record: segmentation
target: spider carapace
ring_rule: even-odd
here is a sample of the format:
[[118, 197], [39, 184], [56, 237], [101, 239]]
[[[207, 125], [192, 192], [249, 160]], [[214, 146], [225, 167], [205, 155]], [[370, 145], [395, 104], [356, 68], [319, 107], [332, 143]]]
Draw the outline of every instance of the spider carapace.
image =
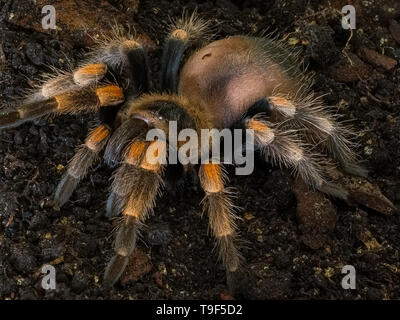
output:
[[[146, 134], [151, 127], [167, 131], [169, 121], [176, 121], [179, 129], [190, 128], [198, 132], [202, 129], [244, 128], [254, 130], [254, 145], [263, 157], [274, 164], [292, 169], [310, 186], [335, 197], [346, 198], [347, 192], [325, 178], [325, 169], [332, 164], [352, 174], [364, 175], [365, 171], [358, 166], [351, 141], [352, 133], [328, 112], [321, 99], [311, 91], [312, 80], [304, 70], [298, 54], [288, 49], [278, 38], [233, 36], [207, 44], [204, 35], [207, 24], [193, 14], [174, 22], [164, 45], [158, 90], [154, 90], [149, 75], [146, 51], [138, 38], [117, 36], [107, 40], [89, 56], [87, 60], [72, 72], [59, 72], [45, 81], [26, 101], [15, 108], [3, 111], [0, 117], [0, 127], [7, 128], [46, 114], [93, 112], [98, 113], [98, 124], [88, 135], [83, 145], [78, 148], [55, 192], [55, 203], [60, 207], [68, 200], [79, 182], [102, 153], [107, 164], [118, 167], [115, 171], [106, 210], [109, 217], [122, 216], [114, 243], [115, 254], [106, 268], [104, 281], [112, 285], [119, 279], [136, 244], [138, 232], [155, 205], [157, 195], [161, 192], [165, 178], [165, 164], [149, 162], [144, 155], [150, 147], [162, 148], [158, 141], [146, 141]], [[197, 166], [200, 184], [205, 194], [203, 202], [204, 210], [208, 215], [210, 228], [217, 241], [220, 258], [225, 266], [229, 276], [239, 270], [242, 261], [235, 236], [235, 213], [223, 164], [212, 161]]]

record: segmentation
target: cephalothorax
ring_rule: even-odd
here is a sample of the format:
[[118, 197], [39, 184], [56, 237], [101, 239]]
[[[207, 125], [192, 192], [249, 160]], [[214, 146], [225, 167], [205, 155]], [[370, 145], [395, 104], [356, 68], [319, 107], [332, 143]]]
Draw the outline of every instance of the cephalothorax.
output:
[[[165, 164], [150, 163], [145, 156], [150, 147], [163, 148], [157, 141], [146, 141], [148, 129], [156, 128], [167, 131], [169, 121], [177, 121], [178, 129], [191, 128], [197, 131], [204, 129], [241, 128], [254, 130], [256, 149], [275, 164], [291, 168], [309, 185], [325, 193], [341, 198], [346, 198], [347, 192], [325, 180], [324, 171], [328, 165], [335, 165], [350, 173], [362, 175], [366, 173], [356, 164], [356, 158], [349, 139], [350, 133], [327, 111], [321, 100], [310, 91], [311, 80], [301, 69], [301, 62], [297, 55], [290, 51], [277, 39], [232, 36], [197, 48], [184, 63], [180, 63], [185, 52], [200, 41], [205, 25], [200, 19], [191, 16], [175, 23], [164, 45], [159, 90], [153, 90], [150, 82], [146, 53], [139, 39], [119, 37], [108, 41], [90, 56], [88, 60], [73, 72], [59, 74], [44, 82], [38, 91], [19, 107], [0, 114], [0, 128], [10, 127], [45, 114], [53, 113], [58, 114], [84, 112], [98, 112], [99, 123], [88, 135], [83, 145], [76, 152], [55, 192], [55, 203], [61, 207], [68, 200], [78, 183], [86, 174], [89, 168], [102, 152], [107, 163], [114, 166], [119, 165], [115, 172], [110, 195], [107, 204], [107, 215], [112, 216], [122, 215], [114, 245], [115, 254], [105, 272], [105, 282], [114, 283], [119, 279], [135, 246], [138, 231], [155, 205], [155, 200], [163, 186]], [[241, 258], [235, 242], [235, 217], [223, 165], [211, 161], [197, 166], [200, 183], [205, 193], [204, 208], [209, 217], [210, 227], [218, 242], [219, 256], [230, 274], [240, 267]], [[188, 165], [181, 167], [181, 173], [194, 169]]]

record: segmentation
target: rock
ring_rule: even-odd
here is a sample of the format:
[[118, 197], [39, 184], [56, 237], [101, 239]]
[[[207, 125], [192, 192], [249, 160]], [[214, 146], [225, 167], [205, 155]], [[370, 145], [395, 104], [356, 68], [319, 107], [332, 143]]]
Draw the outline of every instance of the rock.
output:
[[151, 226], [150, 230], [147, 232], [147, 236], [148, 242], [151, 246], [166, 246], [170, 241], [172, 236], [171, 231], [168, 225], [161, 224], [157, 224], [152, 226]]
[[323, 246], [324, 244], [325, 235], [334, 230], [336, 222], [336, 209], [331, 202], [323, 193], [309, 189], [307, 185], [299, 178], [295, 181], [293, 190], [297, 200], [297, 207], [296, 212], [299, 223], [303, 226], [305, 235], [302, 238], [303, 242], [312, 249], [317, 249]]
[[370, 300], [382, 300], [382, 299], [384, 295], [380, 289], [372, 287], [368, 287], [370, 288], [367, 288], [367, 299]]
[[344, 83], [356, 81], [367, 78], [370, 74], [370, 70], [368, 66], [359, 58], [354, 54], [348, 51], [347, 56], [343, 57], [336, 63], [328, 68], [328, 72], [333, 79], [339, 82], [346, 82]]
[[274, 263], [276, 267], [282, 269], [286, 268], [290, 265], [291, 261], [291, 257], [286, 253], [284, 252], [280, 252], [282, 253], [278, 253], [274, 258]]
[[18, 204], [18, 200], [19, 194], [15, 192], [7, 191], [5, 192], [0, 192], [0, 221], [4, 222], [2, 224], [6, 224], [8, 219], [10, 218], [12, 214], [15, 214], [19, 207]]
[[139, 0], [124, 0], [121, 5], [123, 10], [128, 14], [133, 13], [133, 14], [137, 14], [139, 10], [139, 6], [140, 2]]
[[378, 15], [379, 13], [382, 17], [382, 18], [385, 23], [390, 22], [391, 19], [395, 19], [399, 17], [400, 17], [400, 2], [397, 0], [386, 0], [381, 4], [377, 3], [377, 5], [380, 9]]
[[220, 299], [223, 300], [227, 301], [234, 300], [235, 300], [235, 298], [229, 294], [223, 293], [220, 294]]
[[325, 232], [333, 231], [335, 226], [336, 218], [336, 209], [328, 198], [321, 192], [311, 190], [305, 185], [303, 181], [296, 181], [294, 187], [294, 191], [297, 201], [297, 215], [299, 222], [313, 229], [318, 228], [320, 231]]
[[305, 33], [307, 39], [309, 44], [308, 44], [307, 48], [310, 52], [311, 58], [321, 65], [331, 64], [336, 62], [340, 54], [333, 40], [332, 35], [334, 32], [330, 27], [324, 26], [324, 27], [314, 24], [310, 24]]
[[42, 46], [39, 44], [32, 43], [28, 43], [26, 46], [26, 55], [29, 60], [35, 65], [37, 66], [41, 66], [43, 64], [44, 58], [44, 54]]
[[19, 292], [20, 294], [20, 299], [23, 300], [37, 300], [38, 298], [35, 294], [33, 288], [26, 288], [28, 289], [24, 289]]
[[4, 68], [6, 64], [6, 58], [4, 53], [2, 44], [0, 44], [0, 70], [4, 69]]
[[37, 261], [36, 258], [27, 252], [23, 251], [19, 251], [13, 250], [13, 252], [9, 258], [10, 262], [17, 272], [25, 274], [27, 274], [31, 272], [35, 269], [37, 265]]
[[35, 231], [41, 230], [44, 229], [50, 225], [50, 220], [43, 214], [35, 214], [29, 223], [29, 229]]
[[86, 234], [79, 234], [75, 239], [74, 241], [76, 245], [75, 247], [79, 255], [80, 256], [88, 258], [91, 258], [95, 256], [97, 251], [97, 242], [90, 235]]
[[163, 287], [163, 276], [161, 272], [159, 271], [158, 271], [153, 274], [153, 278], [158, 287], [161, 288]]
[[383, 195], [378, 187], [361, 178], [357, 180], [362, 183], [357, 183], [355, 184], [351, 183], [350, 188], [349, 201], [356, 202], [383, 214], [390, 215], [396, 210], [396, 208], [389, 199], [388, 199]]
[[77, 220], [79, 220], [86, 221], [92, 217], [92, 213], [88, 210], [81, 207], [75, 206], [72, 209], [73, 216], [75, 216]]
[[348, 201], [349, 204], [355, 204], [355, 203], [363, 205], [369, 208], [386, 215], [392, 215], [396, 210], [396, 208], [391, 201], [382, 194], [378, 186], [371, 183], [366, 179], [362, 177], [357, 176], [345, 175], [337, 170], [333, 169], [328, 172], [328, 173], [332, 179], [334, 179], [336, 183], [340, 185], [344, 188], [349, 192]]
[[397, 43], [400, 44], [400, 25], [396, 20], [392, 19], [389, 24], [389, 30], [392, 36]]
[[321, 248], [325, 245], [327, 240], [325, 234], [322, 234], [317, 231], [313, 230], [308, 230], [308, 232], [302, 235], [300, 238], [305, 245], [311, 249], [316, 250]]
[[133, 283], [142, 277], [150, 272], [152, 268], [152, 265], [148, 256], [140, 249], [136, 248], [130, 257], [128, 264], [124, 272], [121, 277], [121, 284], [124, 285], [131, 283]]
[[26, 163], [23, 161], [10, 154], [7, 153], [4, 158], [4, 162], [3, 167], [5, 175], [8, 177], [9, 177], [16, 173], [15, 172], [16, 170], [25, 169], [26, 167]]
[[272, 205], [276, 206], [282, 210], [292, 207], [295, 202], [295, 197], [291, 191], [292, 185], [292, 178], [287, 174], [281, 170], [274, 170], [271, 174], [267, 176], [263, 185], [262, 191], [271, 196]]
[[265, 263], [252, 263], [247, 266], [249, 273], [246, 277], [245, 283], [243, 286], [242, 293], [245, 299], [257, 300], [276, 299], [287, 299], [291, 291], [292, 275], [284, 271], [277, 270], [274, 268], [266, 268]]
[[379, 67], [383, 67], [384, 69], [388, 71], [392, 69], [397, 65], [397, 61], [391, 58], [384, 55], [380, 54], [374, 50], [366, 48], [367, 47], [362, 47], [357, 52], [358, 56], [367, 62], [375, 66]]
[[5, 275], [1, 275], [0, 278], [0, 298], [4, 299], [7, 295], [8, 296], [15, 290], [13, 280], [8, 277]]
[[78, 271], [76, 272], [75, 272], [71, 283], [71, 287], [72, 291], [78, 294], [80, 293], [88, 287], [89, 280], [88, 279], [82, 272]]
[[66, 246], [61, 243], [56, 243], [51, 239], [41, 239], [38, 244], [38, 247], [40, 251], [41, 260], [44, 261], [50, 261], [52, 262], [48, 264], [55, 265], [57, 261], [59, 263], [63, 261], [64, 257], [63, 256], [65, 252], [65, 247]]

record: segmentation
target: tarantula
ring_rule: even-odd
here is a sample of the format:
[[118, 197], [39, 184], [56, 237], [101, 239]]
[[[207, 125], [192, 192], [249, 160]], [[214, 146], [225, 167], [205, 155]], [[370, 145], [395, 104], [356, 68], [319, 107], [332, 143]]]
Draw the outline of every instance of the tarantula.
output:
[[[111, 191], [106, 207], [107, 216], [113, 217], [122, 214], [114, 245], [115, 254], [105, 270], [104, 283], [114, 284], [120, 277], [136, 244], [139, 230], [154, 207], [156, 198], [162, 189], [167, 173], [165, 164], [149, 162], [145, 153], [151, 148], [157, 152], [165, 151], [158, 140], [146, 141], [146, 133], [154, 127], [168, 132], [168, 121], [177, 121], [178, 129], [191, 128], [198, 132], [202, 129], [244, 128], [254, 130], [255, 146], [265, 158], [275, 164], [291, 168], [310, 186], [327, 194], [344, 199], [348, 196], [346, 191], [327, 181], [324, 171], [331, 163], [352, 174], [364, 175], [365, 171], [356, 164], [356, 154], [352, 151], [351, 132], [340, 124], [311, 90], [312, 80], [305, 72], [299, 55], [288, 49], [277, 38], [240, 36], [233, 36], [206, 44], [200, 40], [208, 23], [193, 15], [175, 21], [164, 44], [158, 91], [152, 88], [146, 51], [139, 38], [119, 36], [106, 41], [78, 68], [70, 73], [59, 73], [43, 83], [37, 92], [16, 108], [3, 111], [0, 117], [0, 128], [11, 127], [46, 114], [97, 112], [99, 123], [88, 135], [83, 145], [78, 148], [55, 192], [54, 202], [59, 206], [67, 202], [77, 185], [103, 150], [105, 162], [111, 166], [119, 165], [114, 174]], [[220, 258], [230, 276], [238, 270], [242, 260], [235, 235], [235, 212], [231, 193], [226, 186], [227, 179], [223, 164], [211, 160], [198, 166], [176, 164], [167, 176], [178, 177], [197, 168], [200, 184], [205, 194], [203, 202], [204, 210], [209, 215], [209, 226], [217, 241]], [[189, 49], [194, 49], [185, 62], [181, 61]]]

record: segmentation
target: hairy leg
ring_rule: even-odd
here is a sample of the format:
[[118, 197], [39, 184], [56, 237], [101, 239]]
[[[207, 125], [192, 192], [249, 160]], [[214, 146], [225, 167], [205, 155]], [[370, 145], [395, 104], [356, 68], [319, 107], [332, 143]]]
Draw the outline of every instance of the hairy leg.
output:
[[90, 112], [98, 111], [100, 107], [116, 105], [122, 103], [125, 99], [122, 89], [115, 85], [106, 85], [96, 88], [85, 88], [65, 93], [58, 94], [53, 97], [43, 101], [29, 103], [18, 107], [16, 109], [3, 111], [0, 115], [0, 128], [5, 128], [15, 126], [27, 121], [38, 117], [45, 114], [53, 113], [60, 114], [67, 113]]
[[[24, 122], [52, 113], [58, 114], [65, 113], [73, 113], [85, 111], [93, 112], [97, 110], [99, 106], [112, 106], [119, 105], [125, 101], [125, 97], [135, 97], [144, 92], [148, 92], [150, 88], [148, 69], [147, 56], [143, 48], [139, 42], [132, 39], [115, 39], [106, 43], [92, 54], [88, 60], [72, 73], [56, 71], [54, 76], [49, 76], [35, 92], [22, 101], [19, 106], [5, 110], [0, 113], [0, 129], [19, 125]], [[112, 87], [118, 88], [119, 99], [106, 100], [118, 91], [110, 92]], [[108, 85], [114, 82], [118, 85]]]
[[[102, 55], [99, 53], [99, 59], [104, 60], [108, 64], [93, 64], [79, 69], [73, 75], [75, 81], [83, 85], [88, 85], [98, 78], [100, 73], [104, 75], [107, 69], [112, 69], [113, 73], [118, 72], [121, 86], [125, 85], [121, 78], [126, 77], [125, 79], [133, 89], [125, 90], [129, 96], [143, 90], [147, 91], [149, 89], [148, 70], [146, 54], [138, 42], [131, 40], [126, 40], [118, 44], [110, 45], [106, 48], [103, 48]], [[62, 206], [70, 197], [80, 180], [86, 175], [89, 168], [99, 157], [100, 152], [103, 150], [109, 140], [110, 136], [120, 138], [120, 136], [111, 134], [114, 130], [116, 117], [122, 105], [112, 106], [113, 105], [104, 107], [99, 110], [97, 115], [100, 121], [100, 125], [87, 137], [85, 144], [80, 147], [75, 155], [71, 160], [66, 173], [57, 188], [55, 196], [55, 201], [57, 205]], [[114, 70], [129, 65], [126, 69], [131, 71], [130, 75], [125, 75], [119, 70]], [[110, 57], [106, 58], [110, 51], [117, 51], [120, 53], [114, 53], [116, 56], [113, 61]], [[132, 127], [128, 129], [132, 131]], [[132, 124], [137, 126], [137, 123]]]
[[275, 121], [281, 122], [285, 122], [287, 128], [302, 129], [307, 142], [319, 145], [332, 155], [333, 159], [339, 163], [344, 170], [350, 173], [362, 176], [367, 176], [367, 171], [356, 164], [357, 158], [353, 150], [354, 144], [352, 141], [354, 134], [347, 128], [338, 123], [334, 117], [326, 111], [320, 99], [311, 98], [306, 98], [297, 103], [280, 96], [271, 96], [267, 98], [270, 107], [270, 112]]
[[118, 229], [114, 245], [115, 254], [107, 266], [104, 277], [104, 283], [112, 285], [119, 279], [127, 264], [130, 256], [136, 245], [137, 236], [141, 226], [147, 217], [154, 209], [156, 196], [159, 194], [163, 184], [161, 177], [163, 169], [162, 164], [149, 162], [146, 154], [151, 145], [156, 152], [166, 152], [165, 146], [156, 142], [150, 142], [139, 140], [134, 140], [127, 150], [123, 164], [117, 171], [114, 177], [114, 181], [112, 187], [112, 193], [118, 202], [113, 208], [122, 211], [123, 217]]
[[69, 199], [81, 179], [85, 177], [89, 168], [99, 158], [99, 154], [107, 142], [109, 138], [111, 130], [108, 126], [101, 124], [91, 131], [87, 137], [84, 144], [80, 146], [68, 165], [67, 170], [62, 179], [59, 183], [56, 190], [54, 200], [59, 207], [63, 206]]
[[217, 241], [217, 244], [219, 256], [227, 270], [228, 273], [236, 272], [240, 266], [242, 258], [235, 244], [235, 225], [234, 221], [236, 217], [234, 213], [234, 207], [231, 201], [231, 197], [229, 192], [224, 185], [226, 178], [221, 165], [212, 163], [207, 164], [202, 164], [199, 171], [199, 177], [202, 188], [205, 192], [205, 196], [202, 202], [203, 206], [204, 212], [208, 214], [210, 228]]
[[256, 116], [245, 120], [245, 128], [254, 130], [255, 140], [256, 146], [260, 148], [263, 154], [274, 164], [291, 168], [300, 175], [307, 184], [323, 192], [342, 199], [347, 198], [347, 192], [339, 187], [326, 181], [323, 176], [323, 166], [328, 164], [319, 161], [319, 156], [314, 154], [310, 150], [306, 150], [293, 131], [281, 130], [275, 125], [264, 120], [261, 116]]
[[161, 63], [160, 82], [160, 87], [161, 91], [165, 91], [171, 93], [177, 93], [178, 89], [179, 75], [179, 69], [181, 60], [186, 49], [194, 43], [199, 42], [205, 37], [208, 26], [207, 22], [197, 17], [195, 12], [190, 16], [184, 14], [182, 18], [175, 20], [171, 26], [168, 36], [164, 43], [163, 52]]

